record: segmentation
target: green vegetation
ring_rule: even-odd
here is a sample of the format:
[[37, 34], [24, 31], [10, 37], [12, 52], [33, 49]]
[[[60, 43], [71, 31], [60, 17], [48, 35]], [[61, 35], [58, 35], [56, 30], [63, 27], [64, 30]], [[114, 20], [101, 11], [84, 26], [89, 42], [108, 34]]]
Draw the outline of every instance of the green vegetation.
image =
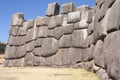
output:
[[2, 43], [0, 43], [0, 54], [3, 54], [5, 50], [6, 44]]

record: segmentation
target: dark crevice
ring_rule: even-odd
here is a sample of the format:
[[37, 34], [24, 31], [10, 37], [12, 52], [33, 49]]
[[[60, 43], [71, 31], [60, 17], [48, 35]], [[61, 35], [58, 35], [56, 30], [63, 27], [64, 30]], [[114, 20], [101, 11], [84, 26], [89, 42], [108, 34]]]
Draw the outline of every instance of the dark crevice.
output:
[[100, 19], [99, 17], [98, 21], [99, 23], [102, 19], [103, 21], [103, 18], [106, 16], [104, 15], [101, 17], [100, 15]]
[[118, 27], [111, 29], [106, 32], [109, 34], [111, 33], [119, 30], [119, 27]]
[[102, 5], [103, 5], [104, 1], [100, 4], [99, 9], [101, 9]]
[[107, 7], [111, 8], [115, 2], [117, 0], [115, 0]]

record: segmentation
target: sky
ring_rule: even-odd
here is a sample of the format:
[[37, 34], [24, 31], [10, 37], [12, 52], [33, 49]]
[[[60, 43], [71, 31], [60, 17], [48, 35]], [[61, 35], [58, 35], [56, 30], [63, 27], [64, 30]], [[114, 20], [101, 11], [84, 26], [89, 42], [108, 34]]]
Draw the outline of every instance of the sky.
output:
[[9, 34], [9, 31], [11, 20], [12, 15], [17, 12], [22, 12], [24, 15], [25, 20], [34, 19], [38, 16], [45, 16], [47, 8], [49, 3], [56, 2], [60, 5], [60, 8], [62, 4], [70, 2], [74, 2], [76, 6], [87, 5], [91, 5], [89, 6], [93, 7], [95, 3], [95, 0], [0, 0], [0, 41], [7, 43], [8, 38]]

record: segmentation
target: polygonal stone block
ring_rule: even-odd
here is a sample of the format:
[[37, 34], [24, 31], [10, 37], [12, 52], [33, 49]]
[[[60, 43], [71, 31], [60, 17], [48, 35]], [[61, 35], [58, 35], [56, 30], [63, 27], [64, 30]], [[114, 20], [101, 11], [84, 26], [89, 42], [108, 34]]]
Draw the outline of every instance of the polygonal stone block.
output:
[[39, 28], [37, 36], [39, 38], [43, 38], [47, 37], [48, 33], [48, 26], [43, 26], [39, 27]]
[[63, 26], [63, 30], [64, 34], [72, 34], [72, 33], [74, 29], [73, 25], [74, 26], [73, 24], [67, 24]]

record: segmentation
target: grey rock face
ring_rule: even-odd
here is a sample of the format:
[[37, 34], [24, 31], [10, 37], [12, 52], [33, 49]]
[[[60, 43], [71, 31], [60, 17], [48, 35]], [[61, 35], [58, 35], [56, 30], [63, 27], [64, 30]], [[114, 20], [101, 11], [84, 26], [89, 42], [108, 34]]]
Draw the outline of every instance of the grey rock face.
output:
[[47, 38], [43, 39], [43, 43], [41, 49], [40, 53], [41, 51], [41, 56], [46, 57], [56, 54], [57, 50], [58, 52], [59, 45], [58, 40], [57, 40], [54, 38]]
[[83, 6], [76, 7], [76, 11], [87, 11], [91, 9], [89, 5], [81, 5]]
[[17, 46], [16, 53], [16, 58], [20, 58], [25, 56], [26, 55], [25, 46], [19, 46], [18, 48]]
[[12, 46], [16, 44], [13, 42], [15, 41], [15, 37], [13, 36], [9, 36], [8, 43], [8, 45]]
[[27, 54], [24, 59], [24, 66], [33, 66], [34, 65], [33, 61], [34, 63], [34, 56], [32, 52], [31, 52], [27, 53]]
[[36, 55], [33, 59], [34, 66], [40, 66], [41, 64], [40, 57], [36, 57]]
[[34, 29], [32, 28], [30, 29], [28, 29], [26, 37], [26, 42], [29, 42], [33, 40], [33, 35]]
[[62, 13], [64, 14], [75, 11], [75, 7], [74, 3], [70, 2], [70, 3], [63, 4], [62, 7]]
[[26, 24], [28, 30], [29, 29], [34, 27], [34, 20], [30, 19], [32, 20], [28, 20]]
[[120, 53], [119, 55], [120, 49], [119, 50], [120, 46], [119, 43], [120, 45], [120, 36], [119, 38], [120, 34], [120, 31], [115, 31], [117, 32], [114, 32], [108, 35], [105, 39], [104, 44], [104, 48], [105, 60], [105, 64], [107, 69], [107, 73], [112, 77], [117, 80], [119, 80], [120, 78], [120, 67], [119, 69], [120, 63]]
[[55, 3], [50, 3], [48, 6], [46, 13], [46, 16], [53, 16], [59, 14], [59, 7], [58, 3], [54, 2]]
[[12, 21], [11, 25], [14, 26], [22, 26], [24, 19], [24, 15], [23, 14], [19, 12], [20, 13], [15, 13], [12, 17]]
[[41, 47], [37, 47], [33, 49], [33, 54], [36, 56], [41, 56], [40, 49], [41, 51]]
[[13, 46], [11, 46], [11, 47], [7, 45], [6, 47], [5, 54], [5, 59], [9, 59], [16, 58], [16, 53], [17, 47]]
[[31, 52], [34, 48], [34, 41], [30, 42], [25, 44], [25, 48], [26, 52]]
[[11, 26], [10, 35], [15, 36], [19, 35], [18, 34], [19, 27], [17, 26]]
[[84, 29], [80, 30], [75, 30], [72, 35], [72, 43], [73, 47], [77, 47], [82, 48], [80, 47], [84, 48], [88, 47], [88, 36], [87, 29]]
[[95, 64], [103, 68], [105, 68], [105, 54], [103, 52], [104, 48], [103, 50], [103, 43], [100, 39], [96, 44], [94, 52], [94, 60]]
[[72, 12], [68, 13], [67, 23], [73, 23], [81, 20], [81, 12], [77, 11], [76, 12]]
[[63, 35], [64, 34], [63, 29], [63, 27], [56, 27], [53, 31], [53, 35], [56, 39], [60, 39]]
[[41, 47], [43, 40], [43, 38], [39, 38], [36, 40], [35, 41], [34, 43], [35, 47]]
[[39, 38], [43, 38], [47, 37], [48, 33], [48, 26], [43, 26], [39, 27], [39, 28], [37, 36]]
[[68, 51], [68, 64], [73, 64], [78, 63], [82, 61], [82, 56], [85, 52], [86, 53], [87, 50], [86, 49], [74, 48], [69, 48]]
[[73, 24], [67, 24], [63, 26], [63, 30], [64, 34], [72, 34], [74, 29], [73, 25], [74, 26]]
[[47, 26], [47, 18], [45, 17], [37, 17], [35, 20], [36, 26]]
[[52, 60], [54, 60], [54, 64], [57, 65], [61, 66], [66, 65], [67, 65], [68, 61], [67, 63], [68, 59], [68, 49], [59, 49], [57, 53], [54, 55], [54, 59]]
[[59, 47], [63, 48], [67, 48], [72, 47], [72, 35], [65, 35], [61, 37], [59, 41]]

